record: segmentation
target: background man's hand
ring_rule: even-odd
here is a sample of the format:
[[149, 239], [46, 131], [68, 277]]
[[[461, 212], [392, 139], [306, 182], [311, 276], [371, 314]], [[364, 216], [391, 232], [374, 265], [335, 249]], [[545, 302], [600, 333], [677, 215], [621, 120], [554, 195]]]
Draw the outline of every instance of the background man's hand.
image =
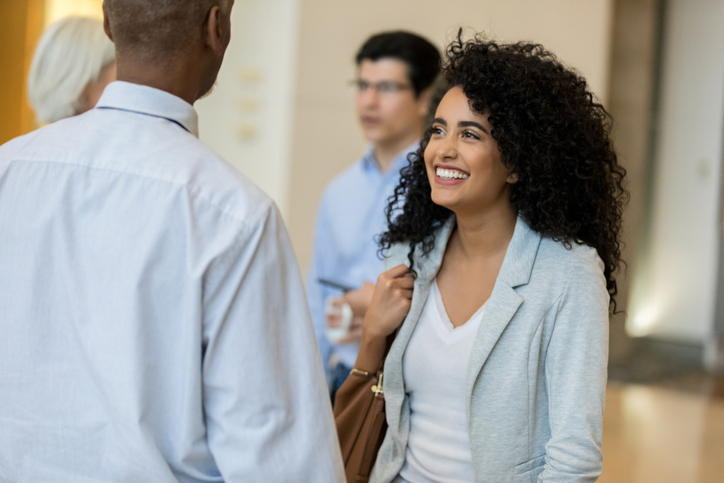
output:
[[[372, 298], [374, 291], [374, 284], [366, 281], [361, 288], [348, 292], [338, 299], [339, 303], [346, 303], [352, 308], [353, 316], [348, 333], [336, 342], [341, 345], [353, 343], [359, 341], [362, 335], [362, 323]], [[328, 326], [332, 326], [329, 319], [328, 317]]]
[[346, 293], [343, 297], [344, 301], [350, 305], [355, 316], [364, 317], [371, 302], [375, 286], [372, 282], [365, 282], [361, 288]]

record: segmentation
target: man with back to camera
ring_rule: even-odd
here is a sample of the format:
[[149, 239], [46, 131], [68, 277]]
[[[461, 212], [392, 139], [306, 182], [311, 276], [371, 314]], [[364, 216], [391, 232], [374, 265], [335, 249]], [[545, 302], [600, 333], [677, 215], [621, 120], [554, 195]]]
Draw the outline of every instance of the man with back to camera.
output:
[[[361, 127], [371, 146], [361, 159], [330, 182], [322, 197], [316, 218], [314, 251], [307, 281], [307, 295], [314, 322], [317, 339], [327, 371], [327, 379], [332, 397], [347, 377], [356, 359], [361, 335], [361, 322], [371, 298], [373, 285], [382, 268], [382, 262], [377, 255], [378, 247], [374, 237], [386, 229], [385, 206], [399, 179], [399, 172], [407, 163], [407, 155], [417, 149], [424, 130], [434, 83], [440, 72], [441, 60], [437, 48], [424, 38], [408, 32], [397, 31], [375, 34], [363, 44], [356, 56], [357, 76], [355, 83], [357, 90], [356, 107]], [[325, 304], [338, 307], [346, 303], [350, 306], [353, 317], [350, 331], [334, 343], [329, 340], [327, 327], [340, 322], [327, 319]], [[330, 282], [353, 289], [343, 295], [339, 288], [324, 282]]]
[[197, 115], [191, 104], [212, 88], [229, 42], [232, 0], [104, 0], [105, 30], [116, 45], [118, 81], [108, 86], [95, 109], [11, 141], [0, 148], [0, 398], [0, 481], [105, 482], [338, 482], [344, 478], [337, 437], [298, 268], [280, 215], [272, 200], [197, 140]]

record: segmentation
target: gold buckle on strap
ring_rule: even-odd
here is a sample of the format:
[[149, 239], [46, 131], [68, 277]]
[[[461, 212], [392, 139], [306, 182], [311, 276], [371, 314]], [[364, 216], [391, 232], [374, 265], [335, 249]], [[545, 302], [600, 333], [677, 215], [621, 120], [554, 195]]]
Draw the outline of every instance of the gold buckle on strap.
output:
[[380, 373], [377, 384], [372, 386], [371, 389], [375, 394], [376, 395], [384, 395], [383, 386], [383, 373]]

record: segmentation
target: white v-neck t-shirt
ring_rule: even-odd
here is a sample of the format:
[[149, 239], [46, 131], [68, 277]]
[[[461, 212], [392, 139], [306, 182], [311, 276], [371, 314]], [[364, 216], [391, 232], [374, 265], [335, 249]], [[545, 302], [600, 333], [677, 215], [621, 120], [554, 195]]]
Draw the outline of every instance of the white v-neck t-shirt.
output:
[[466, 383], [468, 363], [473, 344], [485, 310], [485, 303], [464, 325], [454, 328], [446, 312], [439, 289], [435, 280], [403, 357], [403, 376], [410, 403], [410, 430], [404, 466], [395, 482], [429, 483], [435, 482], [446, 483], [471, 482], [475, 480], [466, 421]]

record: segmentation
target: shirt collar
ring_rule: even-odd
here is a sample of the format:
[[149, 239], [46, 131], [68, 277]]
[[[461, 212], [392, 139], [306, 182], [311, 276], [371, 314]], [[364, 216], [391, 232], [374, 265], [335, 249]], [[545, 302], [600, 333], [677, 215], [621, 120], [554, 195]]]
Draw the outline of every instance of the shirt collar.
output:
[[198, 138], [198, 116], [193, 106], [182, 99], [165, 91], [147, 86], [120, 81], [114, 81], [106, 87], [96, 106], [101, 109], [117, 109], [166, 119], [177, 124]]
[[[394, 158], [389, 170], [382, 175], [398, 176], [399, 172], [407, 163], [407, 156], [411, 153], [415, 152], [419, 147], [421, 141], [417, 140], [401, 152]], [[379, 168], [375, 159], [374, 158], [374, 145], [369, 145], [362, 158], [363, 165], [366, 171], [379, 173]]]

